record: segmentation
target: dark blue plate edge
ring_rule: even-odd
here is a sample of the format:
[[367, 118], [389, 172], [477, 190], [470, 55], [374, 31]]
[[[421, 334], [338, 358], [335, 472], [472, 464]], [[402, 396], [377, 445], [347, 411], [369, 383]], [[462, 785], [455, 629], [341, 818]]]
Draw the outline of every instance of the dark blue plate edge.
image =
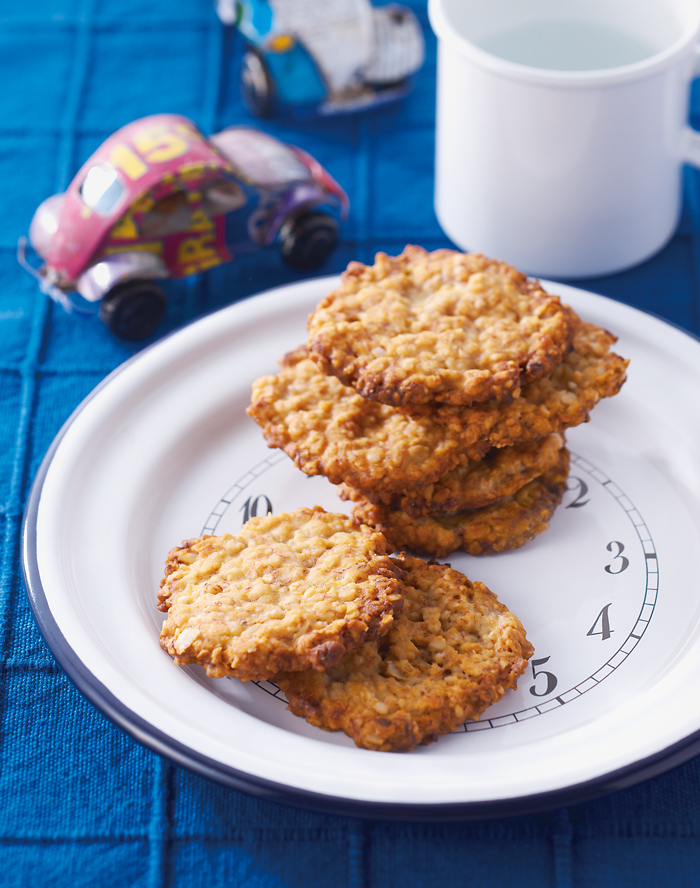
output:
[[[125, 361], [105, 377], [71, 414], [57, 434], [42, 461], [32, 484], [24, 513], [21, 532], [21, 555], [23, 579], [30, 606], [41, 633], [55, 660], [78, 691], [113, 723], [144, 747], [188, 770], [220, 784], [267, 800], [335, 815], [378, 820], [433, 821], [476, 820], [538, 813], [583, 802], [624, 789], [667, 772], [700, 754], [700, 730], [648, 757], [590, 780], [556, 790], [526, 796], [486, 801], [429, 804], [372, 802], [322, 794], [291, 787], [248, 774], [204, 756], [157, 729], [126, 706], [94, 676], [75, 653], [59, 629], [52, 615], [40, 577], [36, 553], [36, 523], [43, 485], [54, 455], [70, 426], [90, 401], [119, 374], [146, 352], [197, 322], [199, 318], [169, 333]], [[651, 312], [601, 294], [594, 294], [662, 322], [700, 343], [700, 337], [677, 324]], [[210, 312], [207, 316], [231, 308], [227, 306]]]

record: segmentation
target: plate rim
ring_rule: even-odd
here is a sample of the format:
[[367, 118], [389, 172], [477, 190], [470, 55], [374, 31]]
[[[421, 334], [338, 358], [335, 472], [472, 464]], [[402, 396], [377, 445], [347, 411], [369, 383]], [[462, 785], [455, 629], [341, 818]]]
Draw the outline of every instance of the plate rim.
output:
[[[186, 334], [190, 328], [219, 313], [235, 311], [241, 305], [309, 282], [298, 281], [265, 290], [202, 315], [163, 336], [117, 366], [80, 402], [65, 421], [43, 457], [31, 486], [21, 525], [21, 566], [25, 589], [34, 618], [51, 654], [74, 686], [98, 711], [142, 746], [188, 770], [222, 785], [265, 799], [332, 814], [381, 820], [438, 821], [471, 820], [537, 813], [566, 805], [587, 801], [631, 786], [664, 773], [686, 762], [700, 752], [700, 728], [667, 747], [643, 758], [585, 781], [533, 794], [495, 799], [452, 802], [382, 802], [351, 798], [294, 787], [246, 772], [201, 753], [153, 725], [119, 699], [83, 662], [62, 633], [53, 615], [40, 573], [37, 555], [36, 526], [44, 483], [56, 452], [76, 419], [93, 399], [131, 365], [172, 337]], [[700, 345], [700, 336], [649, 311], [568, 283], [541, 280], [544, 287], [562, 287], [609, 302], [667, 325]], [[313, 282], [338, 280], [337, 274], [323, 278], [312, 278]]]

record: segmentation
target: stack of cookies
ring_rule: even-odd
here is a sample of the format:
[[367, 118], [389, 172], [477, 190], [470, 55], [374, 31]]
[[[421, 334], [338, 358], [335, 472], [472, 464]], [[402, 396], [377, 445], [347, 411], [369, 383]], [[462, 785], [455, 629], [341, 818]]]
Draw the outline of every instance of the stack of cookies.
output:
[[159, 595], [159, 608], [167, 614], [160, 636], [161, 645], [179, 665], [200, 664], [209, 676], [275, 681], [286, 694], [290, 710], [319, 728], [344, 731], [362, 748], [378, 751], [407, 751], [455, 729], [467, 719], [474, 719], [516, 684], [534, 650], [519, 620], [482, 583], [474, 583], [450, 567], [403, 556], [391, 559], [384, 535], [317, 507], [249, 520], [238, 534], [189, 540], [169, 553]]
[[308, 342], [282, 358], [280, 373], [256, 380], [248, 413], [260, 425], [269, 446], [283, 449], [305, 474], [326, 476], [353, 505], [353, 516], [329, 513], [317, 506], [248, 521], [238, 534], [189, 540], [169, 553], [158, 605], [166, 614], [160, 643], [178, 664], [200, 664], [210, 676], [273, 681], [286, 693], [290, 710], [320, 728], [345, 731], [361, 748], [402, 752], [432, 741], [482, 712], [516, 684], [534, 650], [519, 620], [486, 587], [445, 565], [402, 554], [405, 549], [441, 558], [458, 548], [474, 555], [517, 548], [545, 529], [566, 488], [569, 459], [564, 437], [566, 430], [588, 420], [596, 403], [619, 392], [628, 362], [609, 350], [616, 339], [605, 330], [580, 320], [569, 307], [508, 265], [473, 254], [407, 247], [398, 258], [379, 253], [373, 267], [351, 262], [337, 290], [327, 296], [308, 320]]
[[570, 308], [512, 267], [480, 255], [408, 246], [398, 258], [379, 253], [373, 266], [351, 262], [338, 287], [321, 302], [308, 320], [308, 343], [282, 358], [280, 373], [255, 381], [249, 413], [261, 427], [268, 446], [282, 448], [307, 475], [322, 474], [339, 487], [340, 496], [354, 503], [354, 520], [380, 530], [394, 547], [442, 558], [457, 549], [476, 555], [515, 549], [545, 530], [566, 489], [569, 460], [563, 432], [588, 420], [597, 402], [618, 392], [626, 377], [627, 362], [610, 350], [616, 338], [604, 329], [580, 320]]

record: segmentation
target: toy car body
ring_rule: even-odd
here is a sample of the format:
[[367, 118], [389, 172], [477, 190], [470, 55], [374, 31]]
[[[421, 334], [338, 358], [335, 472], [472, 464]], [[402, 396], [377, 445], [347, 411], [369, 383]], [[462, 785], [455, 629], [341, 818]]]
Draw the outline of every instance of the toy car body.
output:
[[[84, 314], [86, 303], [99, 303], [99, 316], [117, 336], [136, 340], [150, 334], [165, 315], [166, 298], [159, 279], [185, 277], [229, 261], [239, 253], [259, 248], [279, 238], [283, 258], [293, 267], [306, 271], [321, 264], [337, 243], [338, 222], [326, 210], [339, 209], [342, 216], [347, 212], [347, 196], [333, 178], [309, 154], [250, 127], [231, 127], [206, 139], [191, 121], [178, 115], [160, 114], [134, 121], [110, 136], [82, 167], [65, 192], [48, 198], [38, 208], [30, 224], [29, 241], [45, 264], [36, 270], [26, 259], [26, 239], [20, 239], [18, 260], [38, 279], [41, 289], [68, 310]], [[82, 307], [72, 295], [76, 292], [84, 300]]]
[[310, 112], [322, 115], [346, 113], [393, 101], [405, 95], [412, 85], [412, 77], [424, 61], [424, 41], [420, 24], [410, 9], [394, 3], [374, 8], [368, 0], [325, 0], [320, 4], [310, 4], [305, 0], [243, 0], [234, 4], [229, 0], [218, 0], [219, 15], [224, 20], [234, 20], [249, 43], [243, 59], [241, 79], [244, 100], [250, 111], [260, 117], [266, 117], [285, 106], [298, 113]]

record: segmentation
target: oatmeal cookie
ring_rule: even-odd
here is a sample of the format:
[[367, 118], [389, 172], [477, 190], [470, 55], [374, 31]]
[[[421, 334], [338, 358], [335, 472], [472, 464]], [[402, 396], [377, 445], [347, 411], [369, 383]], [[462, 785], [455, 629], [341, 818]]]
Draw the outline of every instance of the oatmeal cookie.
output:
[[429, 515], [436, 517], [470, 509], [479, 509], [514, 493], [530, 481], [541, 475], [557, 463], [564, 440], [563, 435], [553, 434], [538, 440], [490, 450], [483, 459], [452, 470], [432, 484], [425, 487], [405, 489], [399, 493], [390, 493], [383, 489], [358, 491], [346, 484], [340, 485], [339, 494], [344, 500], [365, 501], [382, 504], [393, 511], [401, 511], [414, 518]]
[[465, 405], [488, 400], [509, 401], [518, 395], [522, 383], [547, 375], [565, 357], [571, 347], [574, 325], [569, 309], [525, 275], [503, 263], [484, 256], [443, 249], [432, 252], [409, 245], [397, 258], [379, 252], [372, 267], [352, 261], [342, 276], [340, 286], [320, 302], [308, 321], [308, 348], [324, 373], [335, 376], [367, 398], [398, 406], [432, 402]]
[[403, 587], [404, 607], [386, 636], [345, 655], [339, 663], [323, 673], [286, 673], [275, 678], [287, 697], [290, 711], [325, 730], [343, 730], [361, 748], [380, 751], [408, 751], [420, 744], [426, 744], [455, 729], [467, 719], [477, 720], [483, 711], [516, 684], [534, 650], [521, 623], [483, 583], [473, 582], [447, 565], [431, 563], [405, 556], [394, 560], [404, 573]]
[[388, 556], [385, 537], [369, 528], [353, 526], [348, 517], [315, 507], [248, 521], [237, 535], [210, 536], [189, 540], [169, 553], [159, 595], [159, 609], [167, 613], [159, 642], [178, 664], [200, 664], [210, 677], [233, 676], [246, 680], [267, 678], [282, 670], [324, 669], [338, 661], [345, 652], [387, 631], [401, 606], [400, 571]]
[[600, 400], [617, 394], [625, 381], [629, 361], [609, 350], [616, 340], [614, 335], [596, 325], [578, 321], [572, 350], [562, 363], [546, 377], [523, 386], [520, 397], [507, 404], [491, 402], [464, 408], [441, 405], [411, 409], [411, 414], [417, 419], [424, 417], [445, 427], [447, 439], [459, 439], [465, 449], [487, 442], [492, 447], [502, 447], [563, 431], [588, 421], [592, 410]]
[[260, 378], [253, 384], [252, 402], [246, 411], [261, 427], [268, 446], [283, 449], [306, 475], [324, 475], [334, 484], [345, 482], [361, 489], [383, 487], [388, 490], [399, 491], [406, 487], [431, 483], [462, 462], [479, 459], [488, 449], [489, 443], [475, 440], [469, 448], [427, 414], [415, 419], [390, 406], [368, 401], [333, 377], [324, 376], [303, 347], [283, 357], [279, 374]]
[[556, 465], [541, 476], [531, 481], [515, 493], [481, 509], [469, 510], [442, 517], [423, 516], [415, 518], [402, 511], [393, 511], [387, 507], [366, 501], [358, 503], [353, 510], [353, 516], [357, 521], [374, 527], [382, 532], [395, 549], [407, 549], [438, 558], [446, 557], [455, 550], [462, 550], [473, 556], [496, 553], [521, 547], [546, 529], [567, 488], [569, 452], [563, 447]]

